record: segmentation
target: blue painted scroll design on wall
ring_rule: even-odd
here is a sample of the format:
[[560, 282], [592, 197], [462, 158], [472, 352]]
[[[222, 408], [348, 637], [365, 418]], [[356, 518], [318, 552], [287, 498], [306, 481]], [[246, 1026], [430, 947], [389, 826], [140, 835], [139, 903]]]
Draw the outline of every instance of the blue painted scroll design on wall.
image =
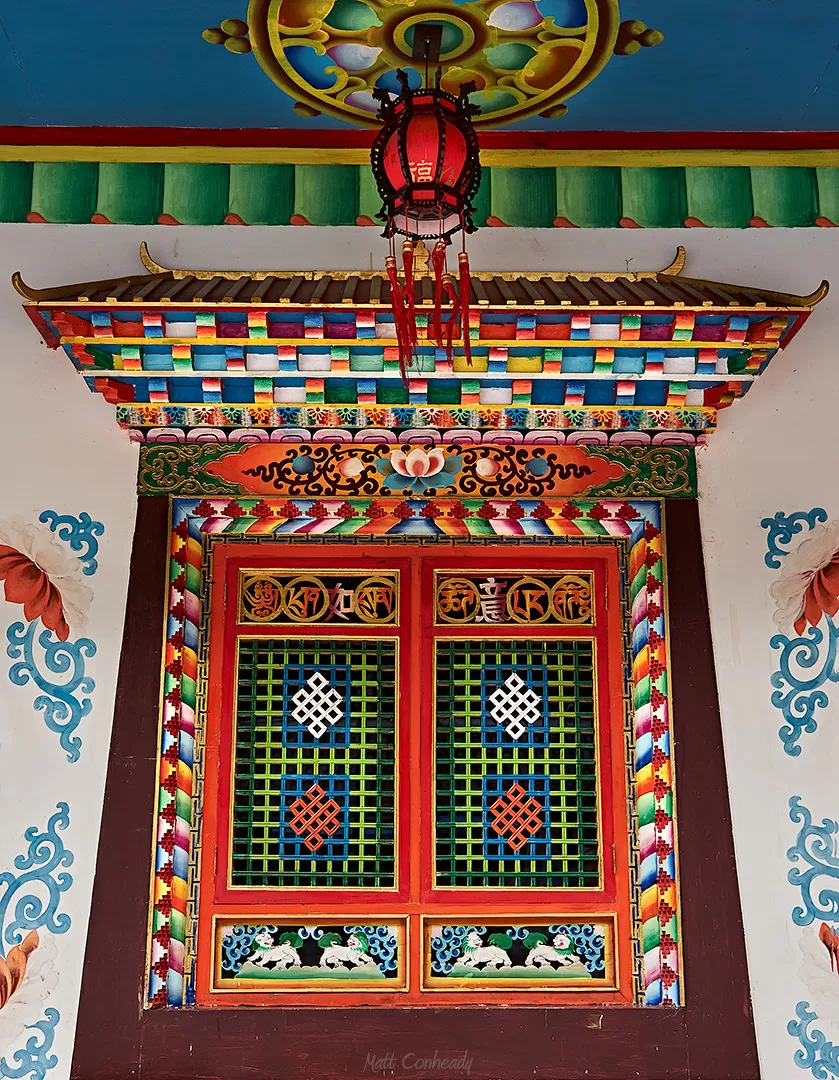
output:
[[58, 1064], [58, 1057], [50, 1053], [54, 1040], [56, 1028], [60, 1019], [60, 1012], [54, 1008], [46, 1008], [43, 1019], [31, 1025], [27, 1025], [27, 1030], [34, 1030], [37, 1034], [30, 1036], [26, 1041], [23, 1047], [16, 1050], [10, 1055], [12, 1063], [5, 1056], [0, 1061], [0, 1077], [10, 1080], [44, 1080], [46, 1073]]
[[828, 818], [823, 819], [821, 825], [814, 825], [811, 813], [798, 796], [793, 796], [789, 803], [790, 821], [801, 824], [794, 845], [788, 849], [787, 855], [790, 862], [798, 864], [788, 871], [788, 881], [800, 890], [801, 903], [792, 910], [792, 920], [797, 926], [806, 927], [816, 919], [839, 919], [839, 850], [837, 846], [838, 822]]
[[[82, 739], [73, 733], [82, 719], [90, 713], [93, 705], [89, 696], [95, 688], [95, 680], [86, 674], [85, 659], [96, 655], [96, 645], [90, 638], [81, 638], [74, 642], [57, 640], [51, 630], [43, 630], [38, 620], [27, 625], [22, 622], [13, 623], [7, 630], [7, 655], [13, 659], [23, 658], [10, 667], [9, 678], [14, 685], [25, 685], [31, 679], [42, 693], [34, 700], [33, 707], [44, 712], [45, 725], [60, 736], [60, 744], [70, 762], [79, 761]], [[36, 653], [36, 639], [42, 654]]]
[[0, 522], [0, 574], [8, 601], [24, 605], [24, 621], [12, 623], [6, 630], [8, 657], [19, 662], [12, 665], [9, 672], [10, 682], [21, 687], [31, 681], [40, 691], [32, 706], [43, 713], [47, 728], [59, 735], [60, 745], [71, 762], [79, 761], [82, 741], [74, 732], [83, 718], [90, 713], [95, 682], [86, 672], [86, 660], [96, 654], [96, 643], [86, 636], [69, 641], [71, 629], [82, 629], [93, 594], [81, 577], [94, 575], [98, 568], [99, 537], [104, 534], [104, 525], [83, 511], [76, 517], [45, 509], [39, 519], [49, 530], [17, 521]]
[[[816, 711], [828, 705], [828, 684], [839, 681], [837, 665], [837, 644], [839, 640], [839, 627], [829, 611], [821, 611], [815, 604], [815, 617], [804, 617], [805, 598], [808, 586], [818, 571], [827, 569], [834, 555], [836, 523], [826, 527], [827, 513], [821, 506], [808, 511], [780, 512], [760, 522], [767, 531], [767, 551], [763, 559], [768, 568], [783, 570], [770, 591], [777, 604], [775, 619], [781, 631], [770, 638], [770, 647], [778, 652], [777, 667], [771, 677], [771, 704], [781, 712], [784, 722], [778, 731], [786, 753], [794, 757], [801, 754], [800, 738], [817, 730]], [[794, 553], [782, 548], [807, 525], [810, 536], [804, 537]], [[781, 559], [786, 557], [790, 560], [782, 565]]]
[[72, 551], [84, 553], [77, 555], [83, 567], [82, 573], [88, 576], [95, 574], [99, 566], [96, 557], [99, 547], [98, 538], [104, 534], [104, 524], [97, 520], [92, 519], [86, 511], [82, 511], [77, 517], [69, 516], [59, 516], [55, 510], [45, 510], [40, 514], [39, 521], [48, 524], [51, 531], [55, 532], [60, 539], [68, 542]]
[[71, 924], [70, 916], [59, 911], [62, 895], [72, 886], [73, 876], [65, 870], [56, 873], [61, 867], [70, 867], [74, 860], [73, 854], [65, 845], [59, 833], [69, 826], [69, 805], [65, 802], [59, 802], [44, 831], [39, 831], [35, 825], [25, 830], [24, 837], [28, 844], [28, 850], [14, 859], [14, 870], [0, 874], [0, 956], [6, 956], [6, 948], [21, 944], [25, 931], [44, 929], [58, 935], [66, 933]]
[[803, 733], [811, 734], [817, 730], [816, 710], [828, 706], [827, 684], [839, 681], [839, 671], [836, 664], [839, 628], [832, 618], [825, 616], [820, 627], [808, 626], [803, 636], [790, 637], [784, 634], [774, 634], [770, 640], [771, 649], [779, 650], [778, 667], [769, 680], [774, 690], [770, 698], [771, 704], [780, 710], [785, 722], [778, 731], [786, 753], [791, 756], [798, 756], [801, 752], [799, 741]]
[[773, 517], [761, 519], [760, 526], [769, 530], [767, 537], [767, 552], [764, 557], [765, 565], [771, 569], [777, 569], [781, 567], [780, 558], [789, 553], [780, 549], [779, 545], [786, 545], [792, 540], [793, 536], [801, 532], [805, 523], [812, 529], [816, 523], [827, 521], [827, 512], [822, 508], [818, 507], [805, 512], [799, 511], [788, 514], [778, 511]]
[[[29, 848], [14, 859], [13, 870], [0, 874], [0, 957], [4, 957], [34, 932], [46, 930], [57, 936], [66, 933], [71, 925], [70, 915], [59, 910], [63, 896], [73, 883], [72, 875], [62, 868], [73, 866], [74, 857], [59, 833], [68, 827], [70, 818], [68, 804], [61, 801], [42, 832], [35, 825], [25, 830], [24, 836]], [[60, 1015], [59, 1009], [45, 1007], [42, 1018], [21, 1025], [23, 1045], [13, 1050], [9, 1048], [0, 1060], [0, 1078], [8, 1080], [44, 1080], [46, 1073], [58, 1065], [58, 1057], [51, 1052]], [[38, 961], [45, 951], [37, 936], [20, 984], [36, 980], [46, 991], [45, 1001], [52, 988], [37, 972]], [[0, 1025], [9, 1018], [9, 1011], [17, 1006], [21, 1012], [31, 1007], [30, 1002], [15, 997], [15, 987], [0, 1013]]]
[[[793, 908], [791, 915], [794, 924], [801, 927], [810, 926], [816, 919], [835, 920], [839, 915], [839, 847], [837, 841], [839, 822], [825, 817], [819, 825], [814, 824], [810, 810], [802, 804], [800, 796], [793, 796], [789, 803], [789, 820], [800, 825], [794, 845], [787, 852], [788, 860], [796, 865], [788, 873], [788, 881], [800, 891], [800, 903]], [[817, 1013], [808, 1001], [801, 1000], [795, 1005], [796, 1019], [788, 1023], [787, 1032], [801, 1043], [794, 1055], [794, 1062], [799, 1068], [811, 1071], [816, 1080], [827, 1080], [831, 1077], [839, 1077], [839, 1047], [829, 1041], [822, 1030], [810, 1026], [820, 1021]], [[821, 930], [831, 929], [823, 923]]]
[[816, 1080], [827, 1080], [831, 1077], [839, 1077], [839, 1047], [827, 1039], [823, 1032], [816, 1028], [809, 1030], [811, 1024], [818, 1022], [818, 1015], [811, 1010], [807, 1001], [799, 1001], [795, 1008], [797, 1019], [789, 1022], [787, 1026], [788, 1033], [799, 1040], [800, 1048], [796, 1050], [793, 1059], [798, 1068], [811, 1071]]

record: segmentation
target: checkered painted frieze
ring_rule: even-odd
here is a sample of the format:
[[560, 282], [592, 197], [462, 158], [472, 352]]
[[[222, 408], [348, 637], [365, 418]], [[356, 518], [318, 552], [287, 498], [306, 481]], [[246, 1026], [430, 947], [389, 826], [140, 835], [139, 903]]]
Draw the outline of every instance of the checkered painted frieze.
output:
[[63, 348], [90, 388], [117, 407], [118, 423], [133, 430], [138, 441], [156, 441], [167, 430], [208, 431], [434, 428], [653, 430], [710, 431], [719, 411], [741, 397], [798, 329], [825, 289], [803, 298], [680, 277], [684, 252], [666, 271], [619, 274], [474, 274], [469, 326], [471, 363], [459, 348], [451, 355], [432, 337], [432, 280], [420, 274], [417, 281], [418, 346], [403, 385], [388, 283], [378, 275], [254, 274], [164, 271], [142, 255], [153, 275], [36, 293], [16, 279], [30, 315], [49, 345]]

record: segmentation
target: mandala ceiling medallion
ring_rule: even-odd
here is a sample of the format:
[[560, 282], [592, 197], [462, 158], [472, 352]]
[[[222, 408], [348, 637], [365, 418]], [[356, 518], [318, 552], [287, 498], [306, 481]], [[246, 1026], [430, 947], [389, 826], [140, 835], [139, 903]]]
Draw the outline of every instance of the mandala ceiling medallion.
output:
[[494, 127], [536, 116], [559, 118], [568, 110], [563, 102], [591, 82], [603, 69], [614, 52], [627, 55], [660, 42], [664, 35], [638, 20], [620, 21], [619, 0], [468, 0], [462, 3], [433, 0], [402, 3], [391, 0], [250, 0], [247, 22], [234, 18], [204, 32], [205, 40], [242, 54], [252, 51], [263, 69], [280, 88], [296, 100], [295, 111], [306, 118], [324, 114], [364, 126], [377, 127], [375, 89], [399, 92], [394, 70], [409, 67], [412, 88], [421, 86], [421, 70], [412, 59], [414, 37], [418, 24], [440, 26], [442, 33], [440, 64], [444, 69], [442, 89], [456, 96], [462, 83], [474, 82], [476, 87], [469, 100], [478, 108], [475, 127]]

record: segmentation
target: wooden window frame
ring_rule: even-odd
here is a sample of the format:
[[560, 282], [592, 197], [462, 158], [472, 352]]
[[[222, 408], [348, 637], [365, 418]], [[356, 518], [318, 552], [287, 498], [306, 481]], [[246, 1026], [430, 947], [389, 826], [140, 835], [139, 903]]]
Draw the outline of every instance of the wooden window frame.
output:
[[[438, 1007], [442, 1005], [555, 1005], [559, 993], [563, 1004], [631, 1004], [633, 1000], [633, 930], [630, 911], [629, 860], [638, 858], [628, 843], [625, 727], [631, 723], [623, 688], [628, 613], [607, 598], [620, 596], [619, 559], [615, 544], [473, 548], [467, 545], [288, 545], [241, 543], [221, 538], [213, 543], [207, 671], [207, 694], [195, 1004], [206, 1005]], [[397, 722], [397, 881], [389, 889], [244, 888], [230, 884], [231, 785], [239, 640], [245, 639], [368, 639], [372, 636], [397, 641], [400, 692]], [[432, 886], [434, 702], [427, 690], [436, 641], [478, 638], [519, 640], [544, 636], [552, 640], [584, 639], [592, 642], [598, 709], [596, 728], [600, 885], [570, 889], [450, 888]], [[407, 956], [404, 984], [379, 993], [342, 986], [307, 991], [250, 986], [235, 990], [218, 979], [220, 927], [238, 918], [271, 924], [286, 916], [311, 922], [316, 911], [335, 922], [393, 921], [405, 927], [400, 947]], [[610, 923], [605, 948], [608, 962], [603, 984], [511, 986], [427, 986], [425, 923], [450, 921], [458, 925], [541, 917], [547, 922], [579, 923], [596, 916]], [[497, 572], [536, 575], [548, 560], [553, 572], [591, 572], [594, 584], [593, 613], [590, 625], [524, 624], [435, 624], [433, 605], [422, 602], [433, 594], [435, 570], [452, 570], [463, 576]], [[282, 624], [243, 622], [237, 601], [241, 577], [278, 568], [295, 574], [365, 570], [369, 573], [399, 572], [400, 620], [388, 625]]]
[[516, 1080], [541, 1074], [554, 1080], [574, 1080], [584, 1074], [604, 1080], [673, 1080], [756, 1080], [759, 1076], [737, 884], [704, 576], [697, 504], [693, 499], [664, 501], [669, 558], [670, 656], [679, 715], [674, 738], [679, 806], [683, 951], [687, 990], [684, 1007], [467, 1007], [385, 1010], [364, 1007], [329, 1010], [299, 1008], [142, 1010], [142, 993], [148, 919], [148, 882], [160, 693], [160, 627], [168, 545], [169, 499], [144, 495], [139, 502], [103, 818], [72, 1072], [79, 1079], [137, 1077], [143, 1080], [196, 1076], [243, 1080], [312, 1078], [337, 1074], [360, 1077], [371, 1070], [370, 1062], [396, 1054], [396, 1075], [419, 1075], [409, 1069], [400, 1074], [399, 1060], [432, 1057], [449, 1064], [433, 1070], [441, 1080], [462, 1076], [464, 1052], [471, 1061], [470, 1076]]

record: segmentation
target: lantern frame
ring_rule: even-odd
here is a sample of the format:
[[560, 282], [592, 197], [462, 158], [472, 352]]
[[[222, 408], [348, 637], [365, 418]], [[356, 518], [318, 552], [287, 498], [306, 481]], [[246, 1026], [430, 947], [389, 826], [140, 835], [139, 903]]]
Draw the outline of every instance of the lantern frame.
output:
[[[466, 233], [475, 232], [473, 200], [480, 186], [481, 174], [478, 139], [471, 120], [480, 110], [469, 102], [469, 95], [476, 89], [473, 82], [463, 84], [457, 97], [440, 88], [441, 73], [438, 68], [434, 86], [424, 86], [414, 90], [409, 87], [407, 73], [400, 69], [396, 73], [403, 90], [395, 99], [386, 89], [377, 89], [373, 94], [380, 103], [378, 119], [383, 123], [371, 147], [371, 167], [383, 205], [378, 217], [385, 222], [384, 237], [389, 238], [398, 233], [413, 239], [447, 240], [462, 228]], [[437, 155], [434, 175], [431, 180], [418, 180], [413, 176], [407, 150], [407, 135], [412, 119], [430, 114], [435, 116], [438, 130]], [[446, 134], [448, 124], [455, 125], [465, 142], [464, 164], [454, 185], [442, 183], [441, 177], [446, 161]], [[397, 139], [399, 162], [405, 182], [399, 187], [395, 187], [385, 168], [384, 152], [393, 137]], [[415, 211], [420, 204], [427, 212], [419, 217]]]

